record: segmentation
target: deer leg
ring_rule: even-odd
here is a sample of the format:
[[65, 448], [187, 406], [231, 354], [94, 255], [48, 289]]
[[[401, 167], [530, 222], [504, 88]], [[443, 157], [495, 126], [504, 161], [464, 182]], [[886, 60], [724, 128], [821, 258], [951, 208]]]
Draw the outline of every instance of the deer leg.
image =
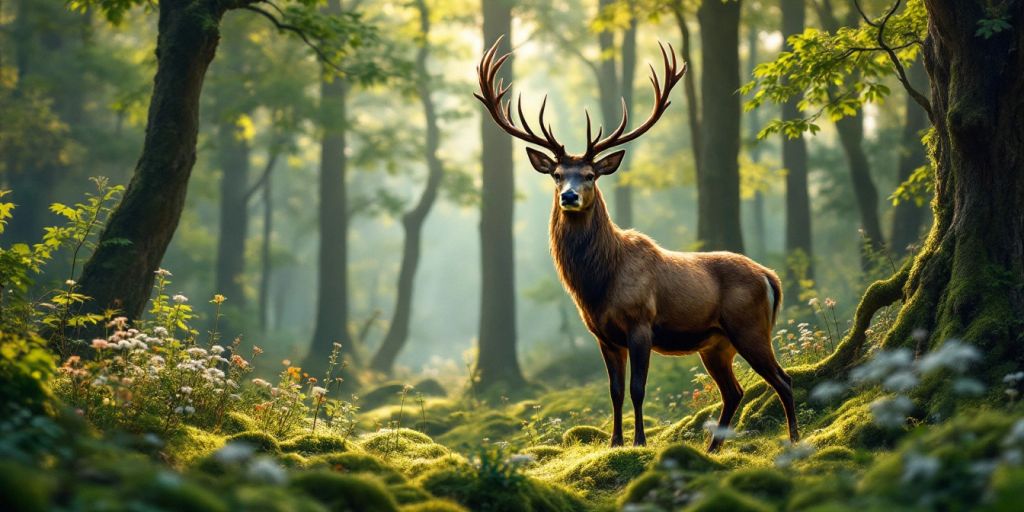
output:
[[652, 332], [649, 326], [637, 326], [630, 334], [628, 343], [630, 366], [630, 395], [634, 410], [634, 446], [646, 446], [646, 439], [644, 428], [643, 407], [652, 343]]
[[717, 451], [725, 439], [722, 432], [730, 427], [731, 421], [743, 397], [743, 391], [735, 376], [732, 365], [736, 352], [735, 348], [728, 342], [723, 343], [719, 342], [707, 351], [700, 353], [701, 360], [706, 370], [718, 387], [723, 403], [717, 430], [712, 432], [712, 438], [707, 449], [709, 453]]
[[611, 438], [611, 447], [623, 446], [622, 419], [622, 412], [625, 393], [625, 368], [627, 356], [626, 349], [608, 344], [603, 341], [599, 343], [606, 366], [609, 378], [609, 387], [613, 410], [613, 432]]
[[740, 334], [734, 344], [738, 352], [749, 364], [754, 371], [759, 375], [774, 389], [782, 404], [787, 420], [789, 437], [792, 442], [798, 442], [799, 436], [792, 385], [792, 379], [776, 361], [769, 336], [751, 332]]

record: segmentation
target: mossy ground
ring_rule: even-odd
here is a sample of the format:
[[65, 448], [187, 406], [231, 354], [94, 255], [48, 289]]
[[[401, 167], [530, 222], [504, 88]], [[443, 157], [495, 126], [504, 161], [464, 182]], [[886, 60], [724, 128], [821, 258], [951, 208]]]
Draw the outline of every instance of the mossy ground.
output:
[[[784, 428], [768, 420], [728, 441], [719, 453], [705, 454], [704, 419], [715, 416], [715, 406], [681, 415], [667, 407], [655, 408], [648, 419], [649, 446], [610, 448], [606, 399], [596, 383], [574, 389], [553, 391], [528, 400], [488, 405], [464, 399], [434, 397], [404, 405], [389, 403], [364, 411], [358, 421], [364, 428], [349, 436], [309, 428], [277, 438], [260, 431], [251, 417], [235, 413], [215, 433], [186, 425], [151, 446], [127, 433], [128, 443], [69, 425], [79, 469], [54, 467], [42, 472], [9, 460], [0, 462], [0, 500], [23, 510], [81, 507], [83, 503], [162, 510], [264, 510], [539, 511], [616, 510], [801, 510], [975, 508], [983, 503], [988, 510], [1013, 510], [1023, 495], [1024, 407], [973, 407], [936, 424], [892, 429], [875, 425], [870, 406], [880, 393], [864, 391], [830, 407], [801, 406], [805, 445], [792, 446], [784, 440]], [[627, 420], [625, 429], [628, 445], [633, 425]], [[989, 471], [983, 480], [976, 477], [980, 467]]]

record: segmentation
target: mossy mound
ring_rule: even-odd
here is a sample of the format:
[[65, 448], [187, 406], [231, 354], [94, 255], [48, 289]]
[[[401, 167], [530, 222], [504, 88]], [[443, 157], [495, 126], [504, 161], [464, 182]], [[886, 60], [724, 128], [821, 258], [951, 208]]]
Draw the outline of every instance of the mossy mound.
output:
[[280, 450], [287, 452], [294, 452], [304, 455], [312, 455], [333, 452], [342, 452], [348, 449], [345, 440], [339, 436], [327, 434], [304, 434], [280, 443]]
[[621, 489], [633, 479], [643, 473], [654, 459], [654, 454], [652, 450], [645, 448], [608, 448], [565, 462], [568, 466], [559, 477], [559, 481], [575, 488], [587, 491], [600, 493], [615, 492]]
[[401, 401], [403, 392], [406, 396], [407, 405], [413, 404], [413, 391], [405, 392], [407, 383], [395, 382], [388, 382], [373, 389], [360, 396], [360, 405], [366, 409], [374, 409], [386, 405], [398, 404]]
[[417, 393], [426, 397], [445, 397], [449, 394], [442, 384], [435, 379], [429, 378], [421, 380], [414, 385], [413, 393]]
[[441, 499], [432, 499], [427, 501], [402, 507], [401, 512], [469, 512], [465, 508], [455, 502]]
[[258, 430], [257, 421], [247, 415], [233, 410], [225, 415], [221, 423], [219, 431], [225, 434], [231, 435], [247, 431], [253, 431]]
[[231, 505], [231, 510], [243, 510], [249, 512], [320, 512], [325, 508], [318, 502], [312, 498], [295, 492], [284, 486], [263, 485], [259, 486], [246, 485], [235, 488], [233, 501]]
[[0, 503], [12, 510], [31, 512], [37, 511], [42, 512], [49, 509], [49, 497], [54, 483], [42, 473], [15, 464], [11, 461], [0, 461]]
[[730, 472], [724, 481], [726, 485], [733, 489], [770, 502], [783, 503], [793, 489], [793, 481], [780, 471], [772, 468], [745, 468]]
[[562, 434], [562, 443], [565, 447], [577, 444], [607, 444], [611, 437], [609, 433], [596, 427], [584, 425], [571, 428]]
[[698, 500], [683, 509], [686, 512], [772, 512], [775, 508], [748, 495], [723, 489], [718, 489], [700, 496]]
[[521, 453], [532, 456], [539, 462], [544, 462], [563, 453], [563, 448], [555, 446], [545, 445], [539, 445], [526, 448], [521, 451]]
[[447, 450], [433, 441], [430, 437], [420, 432], [405, 428], [399, 429], [384, 429], [364, 435], [361, 439], [361, 445], [367, 451], [379, 455], [389, 455], [400, 454], [408, 457], [423, 458], [435, 458], [446, 454]]
[[281, 450], [278, 441], [273, 437], [266, 433], [255, 431], [246, 431], [234, 435], [227, 438], [227, 442], [240, 443], [244, 443], [252, 447], [257, 453], [279, 454]]
[[290, 488], [304, 493], [332, 510], [361, 510], [387, 512], [398, 511], [398, 505], [387, 489], [380, 481], [373, 478], [338, 473], [334, 472], [314, 470], [300, 473], [293, 477], [290, 483]]
[[351, 452], [341, 452], [318, 455], [307, 459], [307, 467], [325, 467], [337, 472], [348, 473], [367, 473], [375, 475], [386, 483], [391, 484], [401, 483], [406, 481], [405, 477], [396, 469], [386, 464], [378, 458], [370, 454]]
[[164, 439], [164, 452], [170, 457], [172, 466], [181, 467], [192, 465], [208, 456], [226, 443], [226, 438], [202, 429], [191, 426], [185, 426]]
[[663, 467], [685, 471], [698, 472], [704, 472], [718, 470], [724, 468], [721, 464], [709, 458], [707, 455], [688, 444], [681, 443], [670, 446], [662, 450], [658, 455], [658, 464]]
[[480, 511], [522, 512], [543, 511], [559, 512], [586, 510], [583, 502], [569, 491], [517, 473], [491, 473], [480, 475], [474, 467], [464, 464], [445, 468], [425, 473], [418, 481], [423, 488], [435, 496], [451, 499], [471, 510]]
[[832, 413], [826, 415], [817, 423], [824, 427], [807, 437], [807, 441], [816, 446], [835, 446], [870, 449], [893, 448], [906, 433], [907, 429], [883, 427], [877, 424], [870, 409], [870, 403], [879, 396], [874, 393], [867, 393], [848, 400]]
[[[669, 477], [664, 471], [656, 470], [652, 470], [644, 473], [630, 482], [621, 495], [618, 500], [619, 507], [624, 508], [627, 504], [650, 503], [659, 503], [658, 491], [663, 489], [667, 486]], [[665, 503], [663, 507], [671, 507], [671, 503]]]
[[456, 426], [438, 437], [438, 441], [443, 444], [458, 449], [469, 449], [479, 446], [482, 441], [494, 442], [507, 441], [522, 432], [522, 424], [521, 420], [494, 410], [473, 417], [467, 418]]

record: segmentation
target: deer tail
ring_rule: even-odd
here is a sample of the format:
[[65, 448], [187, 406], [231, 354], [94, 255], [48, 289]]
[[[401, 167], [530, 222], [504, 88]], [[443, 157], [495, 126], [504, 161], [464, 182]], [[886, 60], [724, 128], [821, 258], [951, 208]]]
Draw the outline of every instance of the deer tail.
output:
[[767, 292], [771, 309], [771, 325], [774, 329], [782, 303], [783, 297], [781, 287], [781, 283], [778, 277], [774, 272], [769, 271], [764, 274], [764, 279], [767, 286]]

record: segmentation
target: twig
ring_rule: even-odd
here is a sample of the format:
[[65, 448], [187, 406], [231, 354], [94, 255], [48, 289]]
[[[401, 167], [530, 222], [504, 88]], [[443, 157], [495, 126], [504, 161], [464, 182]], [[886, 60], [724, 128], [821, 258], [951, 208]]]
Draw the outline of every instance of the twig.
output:
[[[344, 73], [344, 70], [335, 64], [326, 54], [322, 49], [311, 41], [305, 31], [298, 27], [284, 22], [273, 15], [272, 13], [251, 5], [248, 5], [242, 8], [254, 12], [266, 18], [279, 30], [292, 32], [298, 35], [306, 45], [314, 51], [323, 65], [330, 67], [339, 72]], [[283, 12], [271, 2], [263, 2], [274, 7], [279, 12]]]

